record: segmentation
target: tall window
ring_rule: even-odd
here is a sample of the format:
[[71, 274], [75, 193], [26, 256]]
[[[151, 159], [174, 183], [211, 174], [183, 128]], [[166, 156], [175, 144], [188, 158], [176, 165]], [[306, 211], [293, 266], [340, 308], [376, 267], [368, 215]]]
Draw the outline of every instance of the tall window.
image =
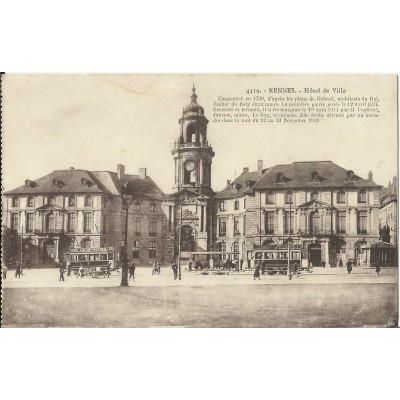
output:
[[[294, 212], [285, 211], [285, 225], [284, 223], [285, 233], [287, 233], [293, 233], [294, 217]], [[289, 223], [290, 225], [290, 232], [289, 231]]]
[[240, 217], [236, 216], [234, 218], [234, 236], [238, 236], [240, 234], [239, 229], [239, 218]]
[[267, 192], [266, 194], [265, 203], [268, 204], [274, 204], [274, 194], [271, 192]]
[[76, 214], [74, 213], [69, 213], [68, 215], [68, 219], [67, 228], [68, 232], [75, 232], [76, 228]]
[[156, 258], [156, 245], [155, 241], [151, 241], [150, 243], [149, 241], [149, 258], [154, 259]]
[[275, 212], [271, 211], [267, 212], [266, 211], [265, 228], [265, 233], [268, 234], [272, 234], [274, 233], [275, 217]]
[[84, 213], [84, 232], [86, 233], [90, 233], [92, 229], [92, 213]]
[[285, 193], [285, 204], [292, 204], [293, 202], [293, 193], [289, 191]]
[[68, 206], [71, 207], [75, 207], [76, 203], [76, 200], [74, 196], [70, 196], [68, 199]]
[[314, 212], [313, 212], [310, 217], [310, 233], [315, 235], [320, 233], [320, 216], [318, 212], [318, 211]]
[[358, 214], [357, 228], [358, 234], [366, 234], [367, 232], [367, 211], [359, 211]]
[[367, 202], [367, 198], [366, 193], [363, 189], [362, 191], [358, 192], [358, 196], [357, 197], [358, 203], [365, 203]]
[[346, 233], [346, 211], [339, 211], [337, 215], [338, 215], [338, 233]]
[[52, 211], [47, 217], [46, 230], [49, 232], [51, 232], [55, 230], [55, 215]]
[[239, 246], [238, 242], [234, 242], [232, 247], [233, 257], [234, 260], [238, 260], [239, 258]]
[[221, 211], [225, 211], [226, 210], [225, 205], [225, 201], [221, 201], [220, 204], [220, 209]]
[[150, 206], [150, 212], [156, 212], [156, 204], [155, 203], [151, 203]]
[[219, 242], [219, 249], [221, 253], [222, 251], [221, 257], [220, 255], [221, 260], [226, 260], [226, 244], [225, 242], [221, 242], [220, 244]]
[[87, 207], [92, 207], [93, 201], [92, 196], [85, 196], [84, 202], [84, 206]]
[[345, 192], [343, 191], [339, 191], [337, 194], [337, 203], [340, 204], [345, 204]]
[[14, 197], [12, 200], [12, 207], [18, 207], [19, 201], [18, 197]]
[[27, 214], [26, 215], [26, 232], [33, 232], [34, 224], [34, 215], [33, 213], [29, 213]]
[[140, 242], [138, 241], [134, 241], [133, 244], [133, 249], [132, 256], [135, 260], [135, 258], [138, 259], [140, 255]]
[[140, 202], [136, 202], [134, 206], [135, 207], [135, 211], [138, 211], [139, 213], [140, 209]]
[[141, 217], [134, 217], [133, 222], [133, 231], [135, 236], [140, 236], [141, 228]]
[[11, 229], [17, 231], [18, 231], [19, 221], [19, 215], [16, 213], [12, 213], [11, 216]]
[[157, 218], [152, 218], [154, 217], [150, 218], [149, 219], [149, 236], [153, 236], [153, 237], [157, 236]]
[[196, 129], [194, 125], [189, 125], [187, 128], [187, 141], [188, 143], [192, 143], [196, 142]]
[[234, 205], [234, 210], [239, 210], [239, 201], [237, 200], [235, 200]]
[[319, 200], [319, 193], [317, 191], [313, 191], [311, 194], [311, 200]]
[[226, 236], [226, 219], [224, 216], [223, 218], [219, 218], [219, 236]]
[[34, 197], [30, 196], [29, 198], [28, 196], [27, 203], [27, 207], [34, 207]]

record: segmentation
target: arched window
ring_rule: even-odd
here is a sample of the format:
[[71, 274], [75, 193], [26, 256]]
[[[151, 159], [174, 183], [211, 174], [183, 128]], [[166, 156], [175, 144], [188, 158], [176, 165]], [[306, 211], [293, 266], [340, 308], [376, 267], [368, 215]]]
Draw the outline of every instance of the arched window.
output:
[[320, 216], [318, 212], [318, 211], [311, 213], [310, 218], [310, 233], [314, 235], [316, 235], [320, 233]]
[[27, 207], [34, 207], [34, 197], [30, 196], [29, 196], [27, 200]]
[[81, 244], [81, 248], [83, 248], [87, 249], [91, 248], [92, 243], [90, 239], [82, 239]]
[[187, 142], [190, 143], [195, 143], [197, 141], [196, 138], [196, 129], [194, 125], [189, 125], [187, 128]]
[[93, 196], [88, 196], [90, 195], [86, 196], [85, 195], [84, 206], [87, 207], [92, 207], [92, 202], [93, 204], [92, 197]]
[[313, 191], [311, 194], [311, 200], [319, 200], [319, 193], [317, 191]]
[[358, 203], [365, 203], [367, 202], [367, 198], [366, 191], [364, 190], [362, 190], [358, 192], [358, 194], [357, 199]]
[[339, 191], [337, 194], [337, 203], [340, 204], [345, 204], [345, 192], [343, 191]]

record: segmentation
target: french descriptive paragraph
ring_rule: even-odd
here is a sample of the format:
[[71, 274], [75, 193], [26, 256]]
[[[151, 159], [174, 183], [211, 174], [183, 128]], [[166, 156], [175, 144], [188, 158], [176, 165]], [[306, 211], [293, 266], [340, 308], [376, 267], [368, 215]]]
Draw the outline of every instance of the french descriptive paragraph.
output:
[[371, 119], [379, 118], [381, 114], [379, 97], [367, 94], [360, 96], [353, 96], [346, 93], [346, 89], [340, 88], [322, 88], [297, 90], [293, 88], [284, 88], [284, 95], [274, 88], [263, 89], [248, 89], [245, 94], [236, 97], [219, 95], [213, 102], [212, 122], [217, 123], [269, 123], [284, 124], [297, 123], [310, 124], [322, 123], [334, 119], [341, 119], [348, 120], [360, 118]]

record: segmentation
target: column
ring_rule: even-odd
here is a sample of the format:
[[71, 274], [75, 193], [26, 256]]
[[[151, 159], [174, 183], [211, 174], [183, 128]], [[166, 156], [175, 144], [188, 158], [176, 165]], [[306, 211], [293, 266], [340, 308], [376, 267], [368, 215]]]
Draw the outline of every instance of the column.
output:
[[203, 178], [204, 174], [203, 167], [203, 160], [204, 159], [200, 158], [199, 165], [199, 171], [200, 169], [198, 184], [201, 185], [203, 184]]

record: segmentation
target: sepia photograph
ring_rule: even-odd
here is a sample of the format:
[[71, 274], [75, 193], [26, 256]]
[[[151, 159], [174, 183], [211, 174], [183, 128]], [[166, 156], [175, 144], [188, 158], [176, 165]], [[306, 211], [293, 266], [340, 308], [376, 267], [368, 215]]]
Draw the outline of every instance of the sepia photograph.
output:
[[398, 327], [397, 148], [397, 75], [346, 75], [188, 74], [184, 75], [70, 74], [5, 74], [1, 76], [3, 161], [2, 200], [2, 328], [36, 327], [117, 328], [125, 327], [260, 328]]

